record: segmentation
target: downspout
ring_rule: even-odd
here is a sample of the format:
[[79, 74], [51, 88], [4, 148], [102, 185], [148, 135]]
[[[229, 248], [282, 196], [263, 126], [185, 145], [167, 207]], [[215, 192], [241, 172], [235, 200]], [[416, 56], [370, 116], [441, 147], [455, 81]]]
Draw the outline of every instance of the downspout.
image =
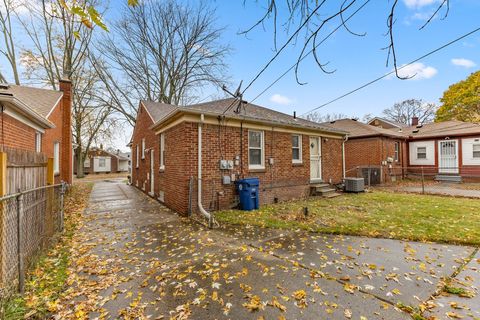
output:
[[346, 177], [346, 168], [345, 151], [345, 144], [348, 140], [348, 136], [347, 134], [343, 140], [342, 145], [342, 167], [343, 179], [347, 178]]
[[201, 214], [205, 216], [208, 221], [208, 227], [212, 229], [214, 221], [212, 214], [208, 212], [203, 208], [202, 201], [202, 128], [204, 120], [204, 114], [201, 114], [200, 119], [198, 126], [198, 189], [197, 200], [198, 204], [198, 208]]

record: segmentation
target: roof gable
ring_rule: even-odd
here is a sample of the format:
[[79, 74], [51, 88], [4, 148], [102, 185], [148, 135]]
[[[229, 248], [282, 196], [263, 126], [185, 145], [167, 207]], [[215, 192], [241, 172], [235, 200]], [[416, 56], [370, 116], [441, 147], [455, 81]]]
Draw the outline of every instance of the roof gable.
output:
[[8, 88], [0, 88], [0, 94], [4, 94], [11, 95], [22, 102], [39, 115], [47, 119], [51, 112], [58, 104], [60, 100], [63, 96], [63, 92], [59, 91], [16, 85], [9, 85]]
[[341, 119], [339, 120], [323, 123], [325, 125], [333, 128], [337, 128], [349, 132], [349, 137], [355, 138], [356, 137], [386, 136], [396, 138], [406, 138], [407, 136], [403, 133], [378, 127], [360, 122], [352, 119]]

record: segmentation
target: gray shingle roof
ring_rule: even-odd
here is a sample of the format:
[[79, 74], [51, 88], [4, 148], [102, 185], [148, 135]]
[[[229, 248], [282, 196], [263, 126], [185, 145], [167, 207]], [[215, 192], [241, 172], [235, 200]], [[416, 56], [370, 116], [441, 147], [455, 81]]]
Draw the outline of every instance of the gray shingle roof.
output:
[[367, 124], [355, 120], [349, 119], [342, 119], [334, 121], [323, 123], [323, 125], [330, 127], [340, 129], [349, 132], [349, 137], [355, 138], [356, 137], [361, 137], [384, 136], [402, 138], [407, 138], [408, 136], [406, 134], [388, 129], [385, 129]]
[[59, 91], [38, 88], [23, 86], [13, 85], [9, 85], [8, 89], [0, 88], [0, 94], [11, 95], [22, 102], [42, 117], [47, 118], [52, 109], [56, 106], [60, 99], [63, 95], [63, 92]]
[[170, 113], [176, 110], [178, 107], [173, 105], [162, 103], [150, 101], [141, 101], [141, 102], [145, 107], [147, 111], [150, 115], [151, 116], [154, 123], [155, 123], [162, 119]]
[[429, 123], [418, 127], [414, 126], [403, 128], [403, 132], [414, 138], [438, 137], [453, 136], [476, 135], [480, 135], [480, 124], [453, 120], [451, 121]]
[[322, 124], [299, 118], [295, 118], [291, 115], [280, 112], [250, 103], [243, 103], [238, 114], [235, 111], [239, 103], [232, 98], [228, 98], [204, 103], [196, 104], [178, 108], [181, 110], [194, 110], [200, 112], [204, 112], [209, 114], [220, 115], [230, 106], [233, 105], [225, 114], [226, 117], [257, 121], [262, 122], [276, 123], [281, 125], [285, 125], [297, 127], [308, 128], [316, 130], [321, 130], [334, 133], [342, 134], [346, 133], [339, 129], [329, 127]]

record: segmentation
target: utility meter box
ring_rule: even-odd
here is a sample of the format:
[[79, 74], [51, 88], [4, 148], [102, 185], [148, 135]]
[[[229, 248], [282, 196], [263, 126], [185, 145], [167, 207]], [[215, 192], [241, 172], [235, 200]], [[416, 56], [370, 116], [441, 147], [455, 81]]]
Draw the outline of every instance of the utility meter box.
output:
[[233, 169], [234, 164], [233, 160], [220, 160], [220, 169], [223, 170], [229, 170]]

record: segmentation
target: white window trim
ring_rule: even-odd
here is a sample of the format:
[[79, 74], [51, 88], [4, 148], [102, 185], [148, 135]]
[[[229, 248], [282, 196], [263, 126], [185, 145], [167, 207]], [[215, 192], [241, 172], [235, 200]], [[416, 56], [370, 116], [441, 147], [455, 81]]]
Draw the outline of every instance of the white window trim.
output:
[[400, 142], [396, 141], [394, 147], [394, 160], [395, 162], [399, 162], [400, 158]]
[[[419, 160], [427, 160], [427, 147], [425, 146], [417, 146], [416, 149], [416, 159]], [[418, 157], [419, 153], [419, 149], [421, 148], [425, 149], [425, 157], [423, 158]], [[423, 152], [422, 153], [423, 155]]]
[[[265, 158], [264, 131], [260, 130], [248, 130], [248, 146], [247, 144], [248, 150], [248, 154], [249, 169], [254, 169], [252, 170], [259, 169], [265, 169]], [[250, 149], [259, 149], [257, 148], [251, 148], [250, 145], [250, 132], [259, 132], [261, 135], [261, 141], [260, 145], [261, 155], [261, 164], [259, 165], [256, 164], [252, 165], [250, 163]]]
[[480, 159], [480, 156], [478, 157], [475, 156], [475, 152], [480, 152], [480, 149], [479, 151], [475, 151], [474, 149], [476, 146], [480, 147], [480, 144], [478, 143], [473, 143], [472, 148], [472, 159]]
[[136, 168], [139, 168], [139, 147], [137, 143], [136, 148]]
[[160, 170], [165, 170], [165, 155], [164, 157], [165, 149], [165, 138], [164, 133], [161, 133], [160, 136]]
[[[294, 148], [293, 143], [292, 144], [292, 163], [295, 164], [302, 164], [303, 162], [302, 147], [303, 149], [303, 136], [299, 134], [294, 134], [293, 133], [292, 138], [296, 136], [297, 138], [298, 136], [299, 146]], [[293, 159], [293, 149], [299, 149], [299, 159]]]
[[141, 141], [142, 149], [142, 159], [145, 159], [145, 138], [142, 138], [142, 143]]
[[54, 174], [56, 175], [60, 173], [60, 142], [54, 142]]
[[36, 132], [35, 139], [35, 151], [37, 152], [41, 152], [42, 140], [42, 133], [38, 132]]

